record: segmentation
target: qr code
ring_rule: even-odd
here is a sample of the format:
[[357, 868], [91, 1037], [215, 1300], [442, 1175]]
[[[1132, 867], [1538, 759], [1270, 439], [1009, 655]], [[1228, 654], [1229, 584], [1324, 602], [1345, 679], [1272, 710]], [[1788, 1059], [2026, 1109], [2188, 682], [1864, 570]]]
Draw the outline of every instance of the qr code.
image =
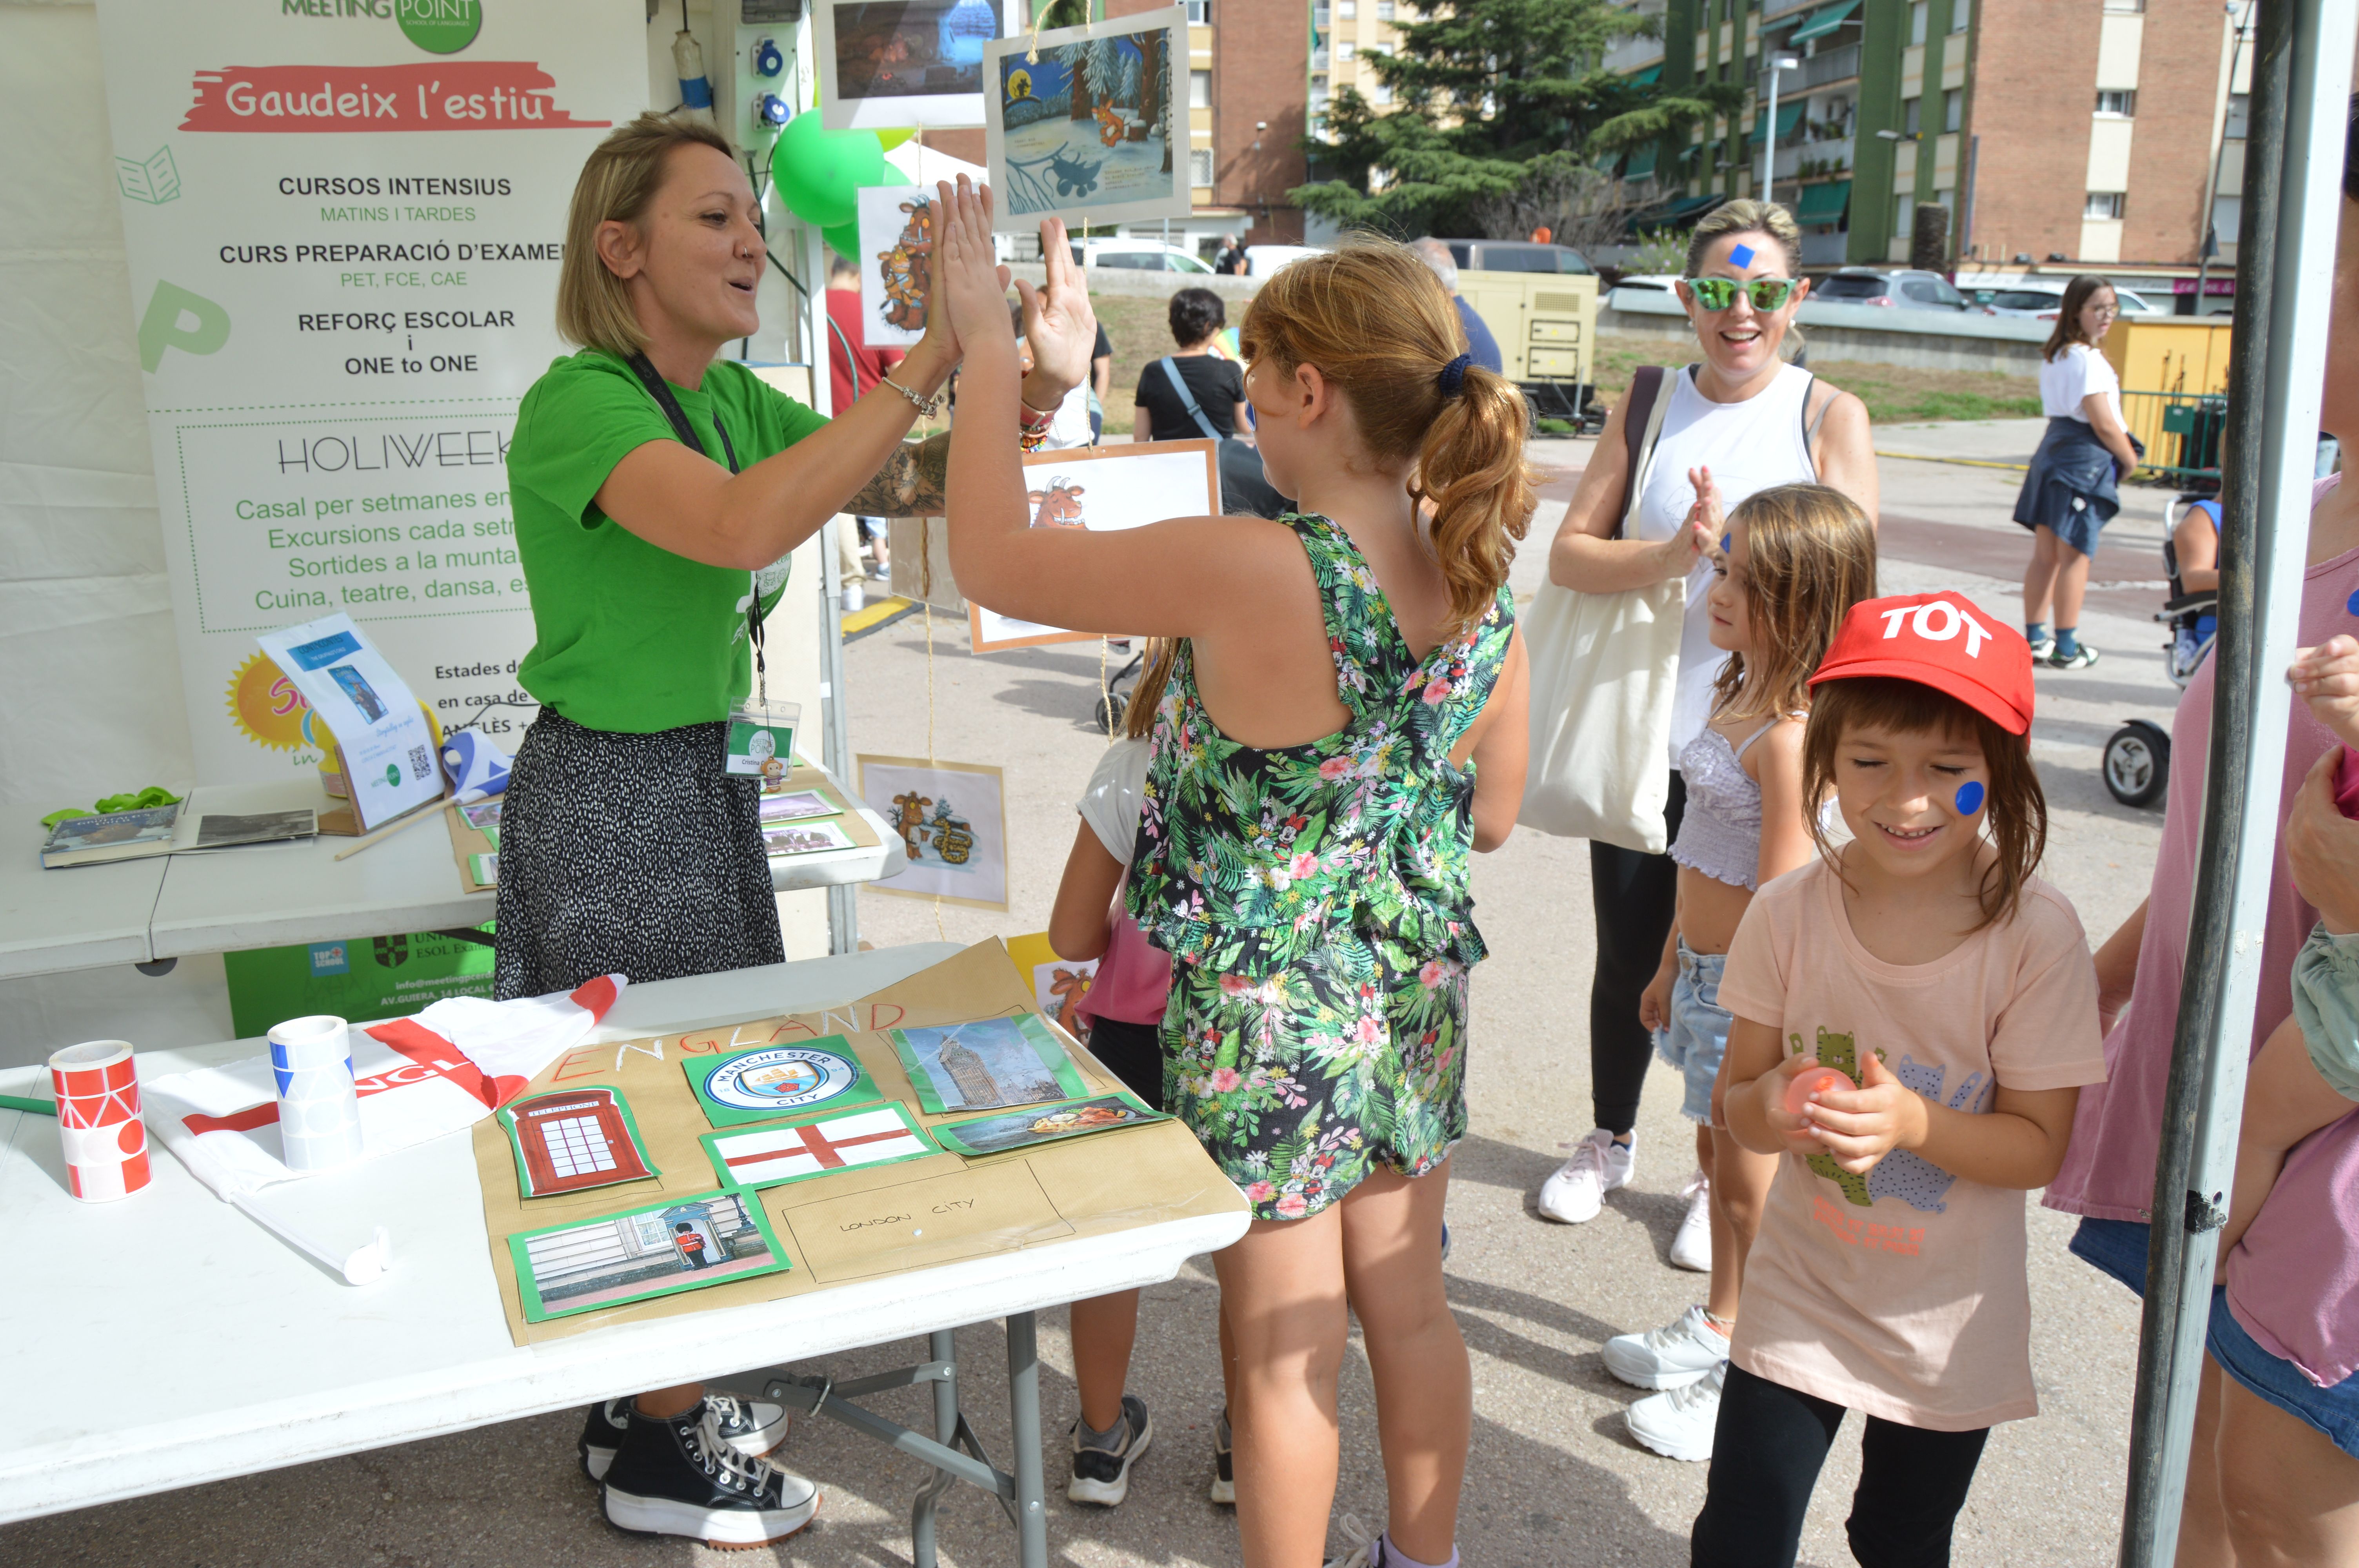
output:
[[413, 780], [422, 780], [429, 776], [432, 765], [429, 748], [423, 746], [410, 748], [408, 754], [408, 762]]

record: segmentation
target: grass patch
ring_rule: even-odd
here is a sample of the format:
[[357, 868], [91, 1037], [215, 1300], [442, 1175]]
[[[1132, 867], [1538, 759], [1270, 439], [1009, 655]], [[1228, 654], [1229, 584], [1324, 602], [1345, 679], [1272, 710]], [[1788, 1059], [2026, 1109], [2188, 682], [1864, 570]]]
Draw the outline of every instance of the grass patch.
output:
[[[1889, 424], [2037, 416], [2042, 411], [2036, 377], [1991, 373], [1927, 370], [1866, 362], [1813, 361], [1810, 368], [1835, 385], [1862, 398], [1875, 424]], [[1669, 340], [1601, 332], [1594, 359], [1601, 396], [1618, 397], [1639, 366], [1650, 363], [1685, 363], [1696, 357], [1695, 348]]]

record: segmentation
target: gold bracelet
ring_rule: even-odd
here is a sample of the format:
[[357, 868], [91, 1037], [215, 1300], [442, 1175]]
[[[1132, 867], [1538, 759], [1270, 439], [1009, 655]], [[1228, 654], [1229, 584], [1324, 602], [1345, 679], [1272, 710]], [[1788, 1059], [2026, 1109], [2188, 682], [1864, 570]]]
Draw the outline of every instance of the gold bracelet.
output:
[[1027, 420], [1019, 415], [1019, 424], [1028, 426], [1034, 421], [1046, 422], [1052, 421], [1056, 416], [1058, 409], [1043, 410], [1033, 407], [1028, 402], [1022, 399], [1019, 393], [1019, 407], [1027, 414], [1033, 416], [1033, 420]]
[[892, 387], [912, 405], [920, 417], [931, 418], [936, 415], [940, 404], [940, 394], [930, 397], [922, 397], [908, 387], [892, 379], [889, 374], [880, 378], [880, 384]]

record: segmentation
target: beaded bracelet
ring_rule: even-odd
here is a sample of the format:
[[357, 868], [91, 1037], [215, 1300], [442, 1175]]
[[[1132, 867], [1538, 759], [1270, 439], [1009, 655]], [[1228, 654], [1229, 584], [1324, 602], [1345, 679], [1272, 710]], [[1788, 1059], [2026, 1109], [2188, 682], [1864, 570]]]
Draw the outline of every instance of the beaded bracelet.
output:
[[1019, 414], [1018, 417], [1021, 449], [1027, 451], [1037, 450], [1045, 443], [1055, 417], [1055, 410], [1044, 412], [1032, 407], [1019, 399]]

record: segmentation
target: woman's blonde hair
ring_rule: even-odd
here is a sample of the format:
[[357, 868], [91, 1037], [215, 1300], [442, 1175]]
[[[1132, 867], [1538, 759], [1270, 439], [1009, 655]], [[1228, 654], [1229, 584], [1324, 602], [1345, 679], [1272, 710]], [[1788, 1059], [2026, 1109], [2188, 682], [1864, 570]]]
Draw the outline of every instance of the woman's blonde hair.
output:
[[1303, 364], [1314, 365], [1347, 399], [1368, 451], [1382, 462], [1414, 462], [1409, 494], [1432, 508], [1431, 545], [1449, 587], [1451, 615], [1462, 632], [1489, 611], [1536, 506], [1535, 476], [1526, 462], [1527, 405], [1514, 384], [1478, 364], [1462, 366], [1454, 393], [1444, 394], [1444, 373], [1468, 348], [1452, 299], [1425, 263], [1402, 244], [1357, 235], [1335, 251], [1299, 259], [1273, 274], [1250, 304], [1241, 328], [1240, 346], [1248, 362], [1269, 361], [1287, 377]]
[[607, 221], [639, 224], [664, 180], [671, 151], [684, 146], [706, 146], [736, 161], [728, 142], [714, 126], [673, 114], [647, 112], [608, 135], [592, 151], [579, 176], [571, 201], [557, 291], [556, 325], [566, 340], [625, 358], [644, 350], [647, 340], [632, 307], [626, 284], [607, 267], [596, 251], [597, 230]]
[[[1745, 588], [1748, 623], [1758, 652], [1749, 666], [1746, 654], [1732, 653], [1713, 684], [1715, 717], [1767, 719], [1810, 708], [1809, 680], [1823, 658], [1851, 606], [1876, 596], [1877, 550], [1874, 527], [1860, 507], [1841, 491], [1820, 484], [1788, 484], [1757, 492], [1734, 509], [1730, 521], [1746, 529], [1747, 556]], [[1749, 667], [1760, 675], [1750, 696], [1743, 694]]]
[[1733, 233], [1760, 232], [1776, 241], [1786, 255], [1788, 275], [1799, 277], [1802, 268], [1800, 232], [1789, 211], [1781, 203], [1741, 198], [1723, 203], [1699, 222], [1690, 235], [1686, 260], [1687, 276], [1696, 276], [1713, 241]]

